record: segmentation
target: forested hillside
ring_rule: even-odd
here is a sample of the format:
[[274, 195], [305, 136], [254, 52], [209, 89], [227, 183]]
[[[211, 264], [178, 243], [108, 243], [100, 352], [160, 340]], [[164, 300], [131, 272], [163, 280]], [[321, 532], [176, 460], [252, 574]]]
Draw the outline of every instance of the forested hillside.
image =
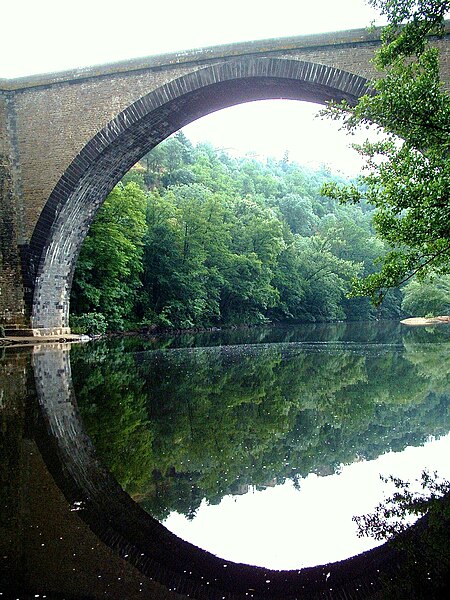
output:
[[398, 316], [401, 296], [397, 289], [391, 294], [377, 312], [365, 298], [346, 299], [352, 278], [375, 272], [375, 258], [384, 252], [383, 244], [375, 236], [371, 226], [372, 209], [366, 205], [342, 205], [320, 194], [321, 185], [331, 180], [344, 182], [324, 169], [313, 171], [289, 161], [288, 155], [281, 161], [267, 160], [264, 164], [252, 158], [235, 158], [206, 144], [192, 145], [181, 131], [150, 152], [129, 172], [108, 197], [98, 215], [82, 248], [75, 275], [71, 300], [72, 326], [93, 331], [117, 330], [137, 326], [157, 326], [183, 328], [274, 322], [311, 322]]

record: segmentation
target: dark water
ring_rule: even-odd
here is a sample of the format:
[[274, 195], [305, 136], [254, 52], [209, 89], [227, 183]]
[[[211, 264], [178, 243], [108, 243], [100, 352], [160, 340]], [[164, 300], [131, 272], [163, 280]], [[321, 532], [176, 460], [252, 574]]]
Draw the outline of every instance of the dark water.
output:
[[[94, 597], [139, 597], [145, 589], [148, 597], [156, 597], [152, 579], [141, 574], [150, 567], [136, 556], [158, 557], [166, 540], [155, 546], [142, 533], [148, 524], [133, 507], [136, 503], [178, 535], [230, 561], [288, 569], [339, 560], [371, 547], [357, 541], [351, 516], [369, 511], [382, 497], [379, 472], [414, 479], [423, 468], [436, 469], [448, 477], [450, 374], [450, 327], [410, 329], [390, 322], [253, 329], [151, 339], [125, 338], [72, 346], [44, 347], [4, 352], [0, 364], [0, 407], [2, 420], [1, 579], [4, 589], [49, 591]], [[109, 471], [129, 495], [122, 496]], [[133, 558], [133, 547], [142, 551]]]

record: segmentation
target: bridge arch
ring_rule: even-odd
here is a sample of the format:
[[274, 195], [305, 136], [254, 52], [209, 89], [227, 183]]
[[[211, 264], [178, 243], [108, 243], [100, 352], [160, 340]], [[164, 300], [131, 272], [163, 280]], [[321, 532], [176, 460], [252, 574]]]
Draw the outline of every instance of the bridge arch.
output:
[[30, 291], [27, 300], [31, 314], [31, 325], [37, 334], [63, 334], [69, 331], [69, 303], [72, 280], [78, 254], [93, 218], [111, 189], [138, 160], [160, 142], [185, 125], [211, 112], [248, 101], [267, 99], [290, 99], [311, 101], [321, 103], [345, 100], [352, 104], [367, 91], [368, 81], [363, 77], [326, 65], [285, 58], [249, 58], [229, 60], [204, 67], [173, 80], [142, 97], [120, 113], [88, 142], [66, 170], [55, 187], [44, 207], [34, 230], [30, 243], [29, 272], [27, 276]]

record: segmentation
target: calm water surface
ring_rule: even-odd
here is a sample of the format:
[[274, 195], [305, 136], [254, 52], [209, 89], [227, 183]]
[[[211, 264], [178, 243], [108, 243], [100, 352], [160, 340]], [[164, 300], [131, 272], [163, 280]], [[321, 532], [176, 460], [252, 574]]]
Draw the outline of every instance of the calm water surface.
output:
[[380, 474], [414, 480], [426, 468], [449, 477], [450, 430], [449, 415], [450, 327], [411, 329], [392, 323], [375, 323], [250, 329], [149, 340], [131, 339], [102, 341], [72, 348], [71, 363], [76, 395], [83, 422], [100, 456], [130, 496], [177, 535], [225, 559], [279, 569], [294, 569], [344, 559], [376, 545], [372, 539], [358, 538], [352, 516], [370, 512], [388, 490], [380, 480]]
[[[397, 590], [397, 561], [386, 547], [352, 561], [349, 567], [329, 563], [356, 554], [373, 545], [370, 539], [358, 540], [351, 517], [370, 511], [384, 496], [379, 474], [415, 479], [424, 467], [449, 477], [450, 327], [411, 329], [392, 323], [374, 323], [253, 329], [150, 339], [129, 338], [98, 341], [82, 345], [48, 344], [0, 350], [0, 597], [24, 600], [35, 597], [112, 599], [171, 598], [180, 585], [189, 597], [244, 598], [303, 597], [306, 585], [314, 597], [336, 586], [366, 599], [366, 591], [391, 580]], [[142, 509], [180, 536], [222, 558], [216, 559], [182, 543]], [[265, 566], [261, 569], [239, 566], [239, 562]], [[301, 566], [324, 565], [303, 572]]]

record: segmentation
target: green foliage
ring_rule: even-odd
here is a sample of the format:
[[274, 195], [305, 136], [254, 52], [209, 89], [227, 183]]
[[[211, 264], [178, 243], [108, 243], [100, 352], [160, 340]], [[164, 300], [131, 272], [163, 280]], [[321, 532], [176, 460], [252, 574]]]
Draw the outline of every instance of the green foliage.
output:
[[70, 324], [71, 328], [74, 333], [82, 333], [91, 335], [106, 334], [108, 324], [105, 316], [103, 313], [95, 312], [89, 312], [78, 316], [76, 315], [71, 315], [70, 320]]
[[445, 275], [437, 279], [418, 282], [420, 281], [410, 281], [402, 290], [403, 295], [402, 308], [407, 314], [418, 316], [433, 316], [450, 314], [450, 275]]
[[386, 540], [394, 538], [400, 533], [407, 530], [411, 523], [428, 513], [439, 511], [441, 504], [439, 500], [450, 491], [450, 481], [438, 477], [437, 473], [431, 474], [427, 471], [423, 471], [419, 480], [415, 480], [419, 485], [419, 491], [413, 489], [411, 482], [402, 480], [391, 475], [387, 477], [379, 476], [385, 484], [392, 483], [396, 491], [392, 496], [388, 497], [376, 507], [375, 512], [367, 515], [352, 517], [357, 525], [359, 537], [372, 537], [377, 540]]
[[72, 306], [75, 317], [87, 312], [103, 313], [109, 329], [121, 329], [137, 323], [168, 328], [188, 328], [241, 324], [260, 324], [269, 321], [321, 321], [374, 317], [374, 312], [367, 303], [346, 299], [352, 277], [375, 272], [374, 259], [384, 248], [375, 237], [367, 208], [340, 205], [320, 195], [320, 186], [332, 176], [326, 171], [313, 172], [285, 160], [280, 162], [269, 160], [265, 165], [252, 159], [236, 159], [205, 144], [194, 147], [181, 132], [146, 155], [111, 193], [93, 224], [80, 256], [73, 287]]
[[144, 174], [141, 168], [134, 167], [122, 178], [121, 182], [124, 187], [129, 183], [135, 183], [138, 187], [144, 191], [146, 191], [146, 186]]
[[[343, 207], [320, 196], [319, 187], [331, 175], [325, 171], [311, 172], [292, 163], [268, 161], [266, 165], [247, 159], [236, 159], [202, 144], [195, 148], [188, 146], [189, 161], [177, 165], [193, 174], [194, 182], [169, 187], [155, 186], [149, 200], [149, 226], [144, 263], [145, 267], [144, 288], [153, 291], [145, 311], [145, 320], [176, 327], [215, 325], [230, 323], [260, 323], [268, 320], [327, 320], [362, 317], [373, 314], [368, 305], [346, 299], [350, 278], [363, 270], [368, 273], [374, 272], [373, 261], [383, 248], [371, 229], [370, 216], [366, 209]], [[169, 173], [169, 166], [161, 150], [157, 171]], [[316, 259], [322, 265], [317, 269], [312, 268]]]
[[383, 136], [376, 141], [354, 146], [366, 158], [368, 172], [360, 178], [359, 184], [342, 187], [333, 183], [322, 189], [329, 197], [344, 202], [354, 203], [364, 200], [375, 207], [374, 224], [377, 234], [386, 243], [389, 250], [383, 258], [380, 271], [354, 281], [353, 295], [369, 295], [376, 304], [383, 299], [386, 288], [395, 287], [417, 274], [423, 277], [431, 273], [444, 274], [450, 271], [450, 163], [449, 159], [450, 137], [450, 97], [440, 79], [438, 50], [429, 45], [427, 35], [441, 31], [445, 13], [450, 9], [450, 2], [439, 0], [408, 2], [400, 0], [373, 0], [372, 4], [388, 17], [389, 25], [383, 32], [381, 49], [376, 53], [375, 64], [381, 71], [381, 77], [372, 82], [372, 91], [361, 98], [354, 108], [345, 103], [330, 106], [324, 113], [332, 118], [340, 119], [349, 131], [375, 123]]
[[142, 378], [136, 377], [132, 357], [128, 355], [107, 356], [101, 347], [89, 352], [89, 358], [85, 364], [86, 372], [75, 376], [77, 382], [80, 375], [85, 381], [79, 398], [84, 407], [83, 415], [88, 422], [97, 421], [95, 441], [97, 451], [104, 459], [124, 487], [131, 493], [146, 485], [154, 463], [152, 447], [153, 441], [152, 425], [148, 422]]
[[[450, 521], [450, 481], [440, 478], [436, 472], [432, 473], [423, 470], [420, 478], [413, 483], [392, 476], [380, 478], [386, 483], [394, 484], [394, 493], [376, 507], [373, 513], [352, 518], [357, 523], [359, 537], [369, 536], [379, 540], [393, 540], [393, 545], [401, 550], [402, 565], [398, 569], [395, 577], [383, 579], [383, 597], [409, 600], [426, 598], [433, 599], [445, 598], [448, 594], [448, 575], [450, 568], [450, 548], [448, 542], [448, 525]], [[416, 529], [407, 531], [410, 526], [420, 517], [425, 517]]]
[[444, 17], [450, 9], [450, 2], [446, 0], [368, 0], [368, 3], [378, 10], [380, 14], [386, 17], [388, 22], [382, 33], [382, 47], [376, 57], [377, 65], [382, 68], [391, 64], [397, 59], [422, 54], [426, 47], [426, 37], [431, 34], [442, 34]]
[[141, 286], [140, 275], [142, 268], [143, 238], [145, 233], [146, 198], [144, 193], [133, 181], [124, 186], [119, 185], [111, 192], [97, 216], [82, 247], [75, 272], [71, 300], [72, 312], [77, 316], [87, 313], [104, 314], [109, 329], [122, 329], [132, 313], [138, 292]]
[[356, 275], [360, 269], [360, 265], [340, 258], [331, 251], [331, 243], [327, 236], [318, 234], [309, 238], [297, 238], [296, 240], [300, 271], [302, 275], [304, 294], [300, 310], [304, 311], [305, 320], [338, 320], [345, 319], [345, 313], [341, 302], [349, 288], [350, 278]]

